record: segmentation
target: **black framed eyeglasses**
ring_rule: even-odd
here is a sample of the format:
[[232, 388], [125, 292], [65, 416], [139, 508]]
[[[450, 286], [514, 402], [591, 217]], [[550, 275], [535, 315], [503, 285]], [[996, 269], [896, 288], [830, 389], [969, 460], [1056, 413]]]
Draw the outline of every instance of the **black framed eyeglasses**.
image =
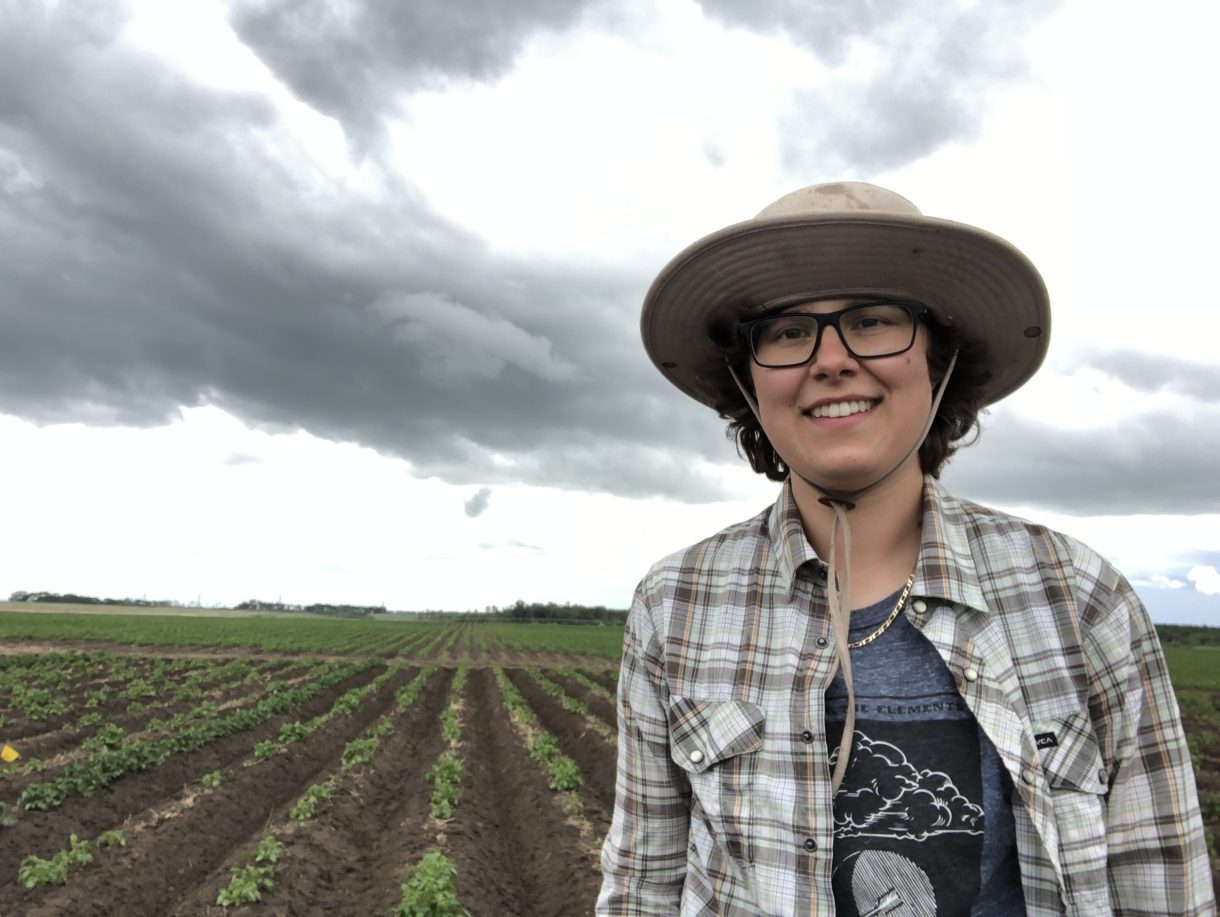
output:
[[858, 359], [872, 359], [896, 355], [909, 350], [914, 343], [919, 319], [928, 311], [922, 303], [910, 301], [872, 301], [859, 303], [830, 313], [783, 312], [741, 322], [740, 333], [748, 340], [753, 361], [761, 367], [780, 368], [802, 365], [812, 360], [819, 347], [824, 327], [834, 327], [848, 353]]

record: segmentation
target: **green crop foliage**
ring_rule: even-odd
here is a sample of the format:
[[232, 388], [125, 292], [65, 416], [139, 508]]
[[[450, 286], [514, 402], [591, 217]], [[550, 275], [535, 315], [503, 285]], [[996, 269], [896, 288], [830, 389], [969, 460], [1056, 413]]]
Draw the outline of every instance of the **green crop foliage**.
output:
[[257, 742], [254, 748], [254, 756], [256, 760], [263, 761], [275, 756], [279, 752], [279, 747], [275, 742], [268, 740]]
[[284, 724], [280, 727], [279, 738], [280, 742], [287, 744], [295, 743], [304, 739], [310, 735], [312, 730], [304, 724], [298, 721]]
[[311, 819], [316, 815], [317, 809], [321, 803], [330, 799], [332, 794], [331, 790], [326, 784], [318, 784], [308, 788], [306, 792], [290, 811], [290, 815], [294, 820], [303, 821]]
[[214, 789], [220, 786], [222, 782], [222, 776], [221, 771], [216, 770], [205, 774], [201, 777], [200, 782], [206, 789]]
[[431, 674], [435, 671], [435, 666], [429, 666], [422, 671], [409, 683], [398, 690], [395, 695], [396, 705], [399, 710], [408, 708], [417, 699]]
[[103, 849], [126, 846], [126, 840], [124, 832], [118, 829], [112, 829], [101, 833], [96, 840], [97, 848]]
[[97, 712], [92, 712], [81, 715], [77, 723], [78, 727], [85, 728], [95, 725], [101, 721], [101, 714]]
[[370, 763], [377, 745], [377, 740], [372, 738], [355, 739], [346, 744], [342, 756], [342, 763], [345, 768]]
[[449, 753], [444, 753], [438, 757], [428, 775], [434, 786], [430, 799], [431, 813], [436, 819], [445, 820], [451, 818], [459, 797], [462, 772], [461, 761]]
[[222, 907], [254, 903], [261, 901], [261, 892], [272, 888], [274, 884], [272, 878], [272, 868], [265, 866], [246, 865], [230, 868], [231, 878], [229, 885], [220, 891], [217, 898], [217, 904]]
[[28, 890], [44, 885], [65, 885], [70, 867], [88, 866], [93, 860], [89, 842], [81, 839], [75, 834], [70, 834], [69, 847], [58, 852], [49, 860], [32, 855], [24, 857], [18, 870], [18, 881]]
[[441, 735], [445, 742], [452, 745], [456, 743], [460, 737], [460, 726], [456, 709], [451, 706], [445, 709], [441, 714], [440, 718], [441, 726]]
[[125, 729], [114, 724], [107, 724], [102, 727], [90, 738], [81, 743], [81, 747], [89, 752], [103, 749], [115, 749], [121, 746], [126, 736]]
[[452, 861], [439, 851], [433, 851], [424, 855], [408, 873], [407, 880], [402, 886], [402, 898], [392, 913], [397, 917], [465, 917], [467, 911], [460, 905], [455, 883], [456, 869]]
[[31, 889], [45, 885], [66, 885], [68, 869], [67, 863], [59, 860], [58, 856], [48, 860], [31, 855], [25, 857], [21, 862], [18, 873], [18, 880], [26, 889]]
[[556, 738], [548, 732], [541, 732], [534, 740], [530, 748], [530, 755], [545, 762], [551, 762], [561, 753]]
[[577, 765], [572, 759], [562, 755], [550, 762], [549, 767], [552, 780], [550, 785], [551, 789], [564, 791], [577, 789], [582, 786], [583, 780]]
[[282, 857], [284, 849], [283, 843], [273, 836], [268, 836], [261, 841], [255, 855], [255, 862], [260, 863], [267, 863], [274, 864]]

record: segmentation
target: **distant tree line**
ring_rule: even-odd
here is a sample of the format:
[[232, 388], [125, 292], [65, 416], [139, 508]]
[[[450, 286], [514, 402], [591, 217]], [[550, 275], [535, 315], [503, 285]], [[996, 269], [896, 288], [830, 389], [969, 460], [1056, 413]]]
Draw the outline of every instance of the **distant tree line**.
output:
[[516, 621], [544, 621], [554, 623], [574, 623], [610, 622], [618, 624], [625, 623], [628, 614], [627, 610], [609, 609], [603, 606], [589, 606], [566, 603], [562, 604], [550, 602], [543, 603], [518, 600], [510, 606], [503, 608], [491, 605], [487, 611], [495, 617]]
[[69, 593], [32, 592], [16, 591], [10, 594], [9, 601], [14, 602], [101, 605], [152, 607], [177, 606], [177, 602], [170, 600], [156, 600], [125, 598], [120, 599], [85, 596]]
[[235, 606], [236, 610], [280, 611], [298, 613], [305, 613], [346, 618], [359, 618], [388, 613], [384, 605], [374, 606], [321, 603], [306, 605], [293, 604], [277, 601], [273, 602], [253, 599], [245, 601]]
[[1220, 627], [1196, 625], [1181, 625], [1155, 624], [1157, 632], [1162, 643], [1178, 646], [1220, 646]]

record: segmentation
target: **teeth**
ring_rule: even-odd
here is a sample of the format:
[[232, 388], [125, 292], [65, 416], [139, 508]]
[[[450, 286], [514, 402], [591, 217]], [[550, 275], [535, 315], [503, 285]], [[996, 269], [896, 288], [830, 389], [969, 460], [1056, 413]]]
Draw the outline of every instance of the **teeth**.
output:
[[875, 405], [876, 401], [845, 401], [815, 407], [811, 413], [814, 418], [836, 418], [848, 416], [869, 410]]

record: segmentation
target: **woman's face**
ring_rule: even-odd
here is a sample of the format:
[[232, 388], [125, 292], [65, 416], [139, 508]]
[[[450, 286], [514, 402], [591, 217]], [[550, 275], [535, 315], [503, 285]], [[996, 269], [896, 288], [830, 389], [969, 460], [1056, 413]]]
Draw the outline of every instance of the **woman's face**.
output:
[[[890, 471], [919, 438], [931, 408], [932, 388], [927, 365], [928, 331], [918, 322], [914, 345], [907, 351], [883, 358], [859, 359], [849, 354], [836, 331], [827, 326], [811, 362], [795, 367], [764, 368], [751, 361], [750, 368], [763, 431], [783, 461], [800, 476], [828, 490], [851, 492], [868, 486]], [[829, 313], [861, 301], [857, 299], [830, 299], [798, 304], [785, 311]], [[907, 459], [918, 472], [918, 454]]]

